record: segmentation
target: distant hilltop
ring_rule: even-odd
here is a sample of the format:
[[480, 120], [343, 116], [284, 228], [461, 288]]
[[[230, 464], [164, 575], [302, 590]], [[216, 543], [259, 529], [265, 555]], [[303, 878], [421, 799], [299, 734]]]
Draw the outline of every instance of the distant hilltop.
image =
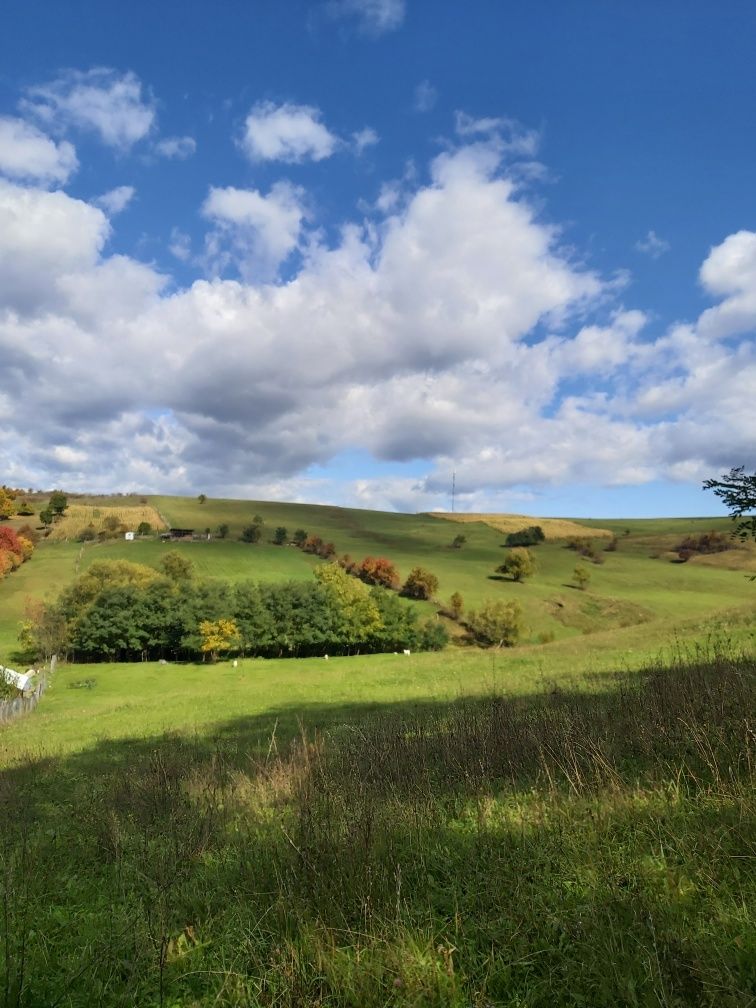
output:
[[514, 514], [455, 513], [445, 512], [427, 512], [432, 517], [462, 523], [483, 523], [504, 534], [518, 532], [535, 525], [540, 526], [547, 540], [563, 539], [572, 537], [593, 538], [612, 538], [613, 534], [610, 530], [579, 523], [569, 519], [557, 518], [543, 518]]

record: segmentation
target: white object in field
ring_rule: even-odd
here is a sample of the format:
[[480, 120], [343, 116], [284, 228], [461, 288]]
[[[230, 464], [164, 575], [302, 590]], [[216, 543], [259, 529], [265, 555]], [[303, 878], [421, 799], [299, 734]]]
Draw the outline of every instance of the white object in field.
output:
[[235, 658], [233, 661], [233, 668], [237, 668], [238, 666], [238, 662]]
[[12, 669], [0, 666], [0, 670], [6, 683], [15, 687], [21, 691], [25, 691], [31, 688], [33, 679], [35, 674], [35, 670], [30, 670], [24, 674], [16, 671]]
[[135, 534], [133, 531], [129, 531], [125, 533], [125, 540], [130, 541], [134, 541], [135, 539]]
[[411, 653], [412, 652], [408, 649], [404, 649], [403, 652], [404, 655], [410, 655]]
[[329, 655], [327, 654], [325, 654], [324, 657], [325, 660], [329, 660]]

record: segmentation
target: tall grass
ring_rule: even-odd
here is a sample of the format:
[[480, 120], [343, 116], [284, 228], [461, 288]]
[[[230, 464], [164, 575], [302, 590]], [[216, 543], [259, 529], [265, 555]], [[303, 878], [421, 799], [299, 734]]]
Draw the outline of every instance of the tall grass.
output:
[[751, 1006], [756, 995], [754, 843], [754, 658], [723, 653], [676, 658], [599, 695], [554, 691], [532, 700], [493, 697], [373, 717], [318, 737], [302, 726], [279, 725], [264, 747], [250, 750], [242, 733], [102, 744], [86, 753], [17, 767], [2, 778], [0, 842], [0, 964], [4, 965], [0, 1004], [8, 1006], [158, 1005], [341, 1006], [614, 1006]]

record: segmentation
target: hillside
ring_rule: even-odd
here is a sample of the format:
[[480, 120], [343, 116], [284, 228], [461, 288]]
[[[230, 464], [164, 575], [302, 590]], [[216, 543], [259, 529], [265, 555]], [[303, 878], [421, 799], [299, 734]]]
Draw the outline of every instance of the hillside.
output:
[[[521, 585], [493, 573], [505, 554], [502, 532], [483, 522], [465, 522], [462, 548], [451, 547], [457, 526], [437, 518], [294, 504], [161, 498], [77, 500], [78, 513], [102, 521], [109, 512], [152, 507], [169, 526], [197, 529], [203, 538], [166, 544], [155, 538], [80, 543], [57, 536], [42, 540], [29, 561], [0, 582], [0, 661], [15, 650], [17, 625], [28, 596], [51, 597], [97, 560], [128, 559], [157, 568], [167, 551], [191, 559], [199, 576], [233, 581], [308, 581], [321, 559], [269, 541], [277, 525], [333, 540], [338, 553], [388, 555], [404, 575], [418, 563], [437, 573], [441, 600], [459, 590], [470, 608], [488, 599], [519, 600], [527, 617], [526, 637], [518, 647], [482, 651], [456, 638], [444, 652], [226, 661], [62, 664], [34, 713], [0, 728], [0, 854], [6, 893], [0, 938], [10, 1004], [88, 1006], [95, 995], [103, 1008], [122, 1005], [386, 1008], [638, 1004], [747, 1008], [754, 992], [753, 877], [740, 867], [752, 854], [754, 811], [747, 715], [753, 704], [753, 654], [755, 600], [744, 577], [756, 554], [749, 546], [672, 564], [669, 551], [685, 536], [730, 526], [722, 518], [594, 523], [619, 537], [616, 551], [597, 549], [585, 592], [571, 585], [577, 554], [557, 538], [534, 547], [538, 572]], [[264, 519], [266, 534], [254, 545], [238, 539], [255, 514]], [[432, 615], [434, 602], [406, 603]]]

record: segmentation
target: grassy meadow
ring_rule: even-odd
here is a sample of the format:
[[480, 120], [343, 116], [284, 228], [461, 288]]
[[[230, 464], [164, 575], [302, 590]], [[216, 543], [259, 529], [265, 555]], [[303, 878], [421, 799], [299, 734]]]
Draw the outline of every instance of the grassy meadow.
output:
[[529, 624], [522, 646], [488, 652], [455, 641], [444, 652], [208, 663], [62, 664], [35, 713], [0, 729], [0, 1006], [277, 1006], [506, 1008], [692, 1006], [743, 1008], [756, 1004], [754, 742], [749, 717], [755, 705], [756, 586], [747, 582], [756, 554], [749, 546], [679, 564], [667, 560], [670, 549], [689, 533], [731, 528], [727, 519], [589, 522], [618, 536], [618, 551], [603, 553], [585, 592], [570, 586], [577, 555], [557, 540], [536, 546], [537, 574], [522, 585], [494, 575], [505, 554], [502, 533], [484, 522], [465, 523], [463, 549], [449, 545], [460, 527], [434, 517], [287, 504], [163, 498], [148, 499], [167, 524], [203, 531], [227, 522], [230, 538], [167, 544], [151, 539], [90, 544], [44, 540], [30, 560], [0, 584], [0, 664], [9, 662], [26, 596], [48, 597], [96, 560], [125, 558], [155, 566], [170, 548], [191, 558], [198, 574], [235, 581], [309, 578], [318, 560], [291, 547], [238, 542], [240, 531], [259, 513], [269, 530], [302, 528], [334, 543], [339, 554], [388, 556], [404, 575], [418, 563], [438, 574], [440, 600], [459, 590], [469, 609], [490, 598], [519, 599]]

